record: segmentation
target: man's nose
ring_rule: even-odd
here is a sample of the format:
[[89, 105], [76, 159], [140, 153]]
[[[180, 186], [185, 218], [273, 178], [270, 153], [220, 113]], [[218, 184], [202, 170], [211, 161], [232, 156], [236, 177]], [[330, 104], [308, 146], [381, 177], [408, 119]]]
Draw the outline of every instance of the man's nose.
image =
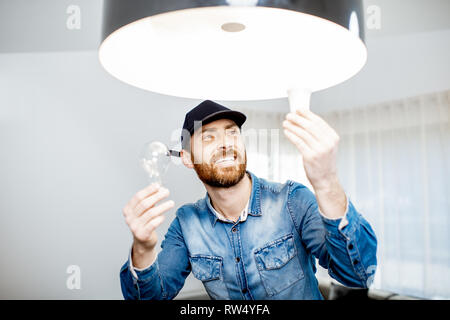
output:
[[235, 142], [234, 138], [230, 137], [226, 135], [222, 135], [220, 142], [219, 148], [224, 151], [230, 149], [234, 149], [235, 147]]

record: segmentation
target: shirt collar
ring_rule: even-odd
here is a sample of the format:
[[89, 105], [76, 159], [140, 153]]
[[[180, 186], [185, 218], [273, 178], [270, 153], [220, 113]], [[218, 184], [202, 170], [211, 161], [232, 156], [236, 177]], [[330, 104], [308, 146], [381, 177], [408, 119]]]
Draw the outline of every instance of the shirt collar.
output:
[[[217, 219], [226, 222], [230, 222], [234, 223], [235, 222], [231, 220], [226, 218], [216, 210], [214, 208], [211, 203], [211, 206], [208, 208], [210, 208], [216, 216], [217, 217], [216, 222], [217, 220]], [[239, 219], [240, 222], [246, 221], [248, 213], [248, 209], [249, 201], [248, 201], [245, 207], [241, 213]], [[209, 200], [210, 202], [210, 199]]]
[[[253, 216], [261, 216], [260, 201], [260, 182], [258, 178], [250, 171], [245, 171], [251, 176], [252, 189], [251, 194], [246, 207], [247, 209], [247, 214]], [[208, 207], [211, 214], [210, 216], [212, 225], [215, 226], [215, 224], [219, 219], [218, 212], [212, 207], [210, 198], [207, 191], [204, 200], [206, 202], [206, 206]], [[242, 220], [242, 213], [241, 218]]]

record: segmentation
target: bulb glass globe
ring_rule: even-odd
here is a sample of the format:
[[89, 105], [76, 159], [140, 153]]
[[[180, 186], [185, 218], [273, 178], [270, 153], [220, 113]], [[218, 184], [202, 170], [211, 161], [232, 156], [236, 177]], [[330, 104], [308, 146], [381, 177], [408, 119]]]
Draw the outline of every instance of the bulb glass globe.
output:
[[164, 144], [158, 141], [153, 141], [145, 144], [141, 152], [140, 157], [140, 163], [143, 168], [147, 173], [151, 183], [155, 183], [162, 184], [162, 179], [164, 175], [167, 171], [170, 160], [170, 155], [169, 148]]

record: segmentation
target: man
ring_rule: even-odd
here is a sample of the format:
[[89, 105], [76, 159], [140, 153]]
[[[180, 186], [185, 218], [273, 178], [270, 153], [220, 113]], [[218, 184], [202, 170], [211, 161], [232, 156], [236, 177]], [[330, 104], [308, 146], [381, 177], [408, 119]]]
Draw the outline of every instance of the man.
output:
[[309, 110], [288, 114], [283, 124], [285, 136], [301, 151], [306, 174], [316, 194], [298, 182], [274, 183], [258, 177], [246, 170], [246, 150], [240, 130], [246, 119], [244, 115], [207, 99], [187, 114], [183, 127], [181, 158], [185, 166], [194, 169], [207, 190], [205, 198], [179, 208], [161, 245], [162, 251], [156, 257], [155, 248], [157, 242], [156, 229], [164, 219], [163, 213], [174, 206], [173, 200], [156, 204], [168, 196], [169, 190], [153, 184], [137, 193], [123, 209], [125, 219], [133, 234], [134, 240], [128, 260], [120, 270], [121, 288], [125, 299], [173, 299], [183, 287], [185, 279], [191, 271], [196, 278], [202, 281], [211, 299], [322, 299], [315, 274], [315, 257], [336, 281], [351, 287], [367, 287], [376, 265], [376, 237], [368, 222], [360, 215], [346, 196], [338, 180], [336, 165], [336, 157], [339, 138], [335, 131], [322, 119]]

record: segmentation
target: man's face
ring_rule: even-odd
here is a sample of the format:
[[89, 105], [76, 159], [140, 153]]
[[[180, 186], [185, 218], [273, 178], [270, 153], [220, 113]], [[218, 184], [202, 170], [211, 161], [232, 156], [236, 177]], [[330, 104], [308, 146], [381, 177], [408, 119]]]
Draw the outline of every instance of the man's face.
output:
[[227, 188], [236, 184], [245, 176], [247, 160], [244, 142], [239, 128], [234, 121], [227, 119], [220, 119], [207, 124], [196, 130], [192, 136], [191, 141], [191, 160], [194, 164], [194, 168], [201, 181], [211, 186]]

